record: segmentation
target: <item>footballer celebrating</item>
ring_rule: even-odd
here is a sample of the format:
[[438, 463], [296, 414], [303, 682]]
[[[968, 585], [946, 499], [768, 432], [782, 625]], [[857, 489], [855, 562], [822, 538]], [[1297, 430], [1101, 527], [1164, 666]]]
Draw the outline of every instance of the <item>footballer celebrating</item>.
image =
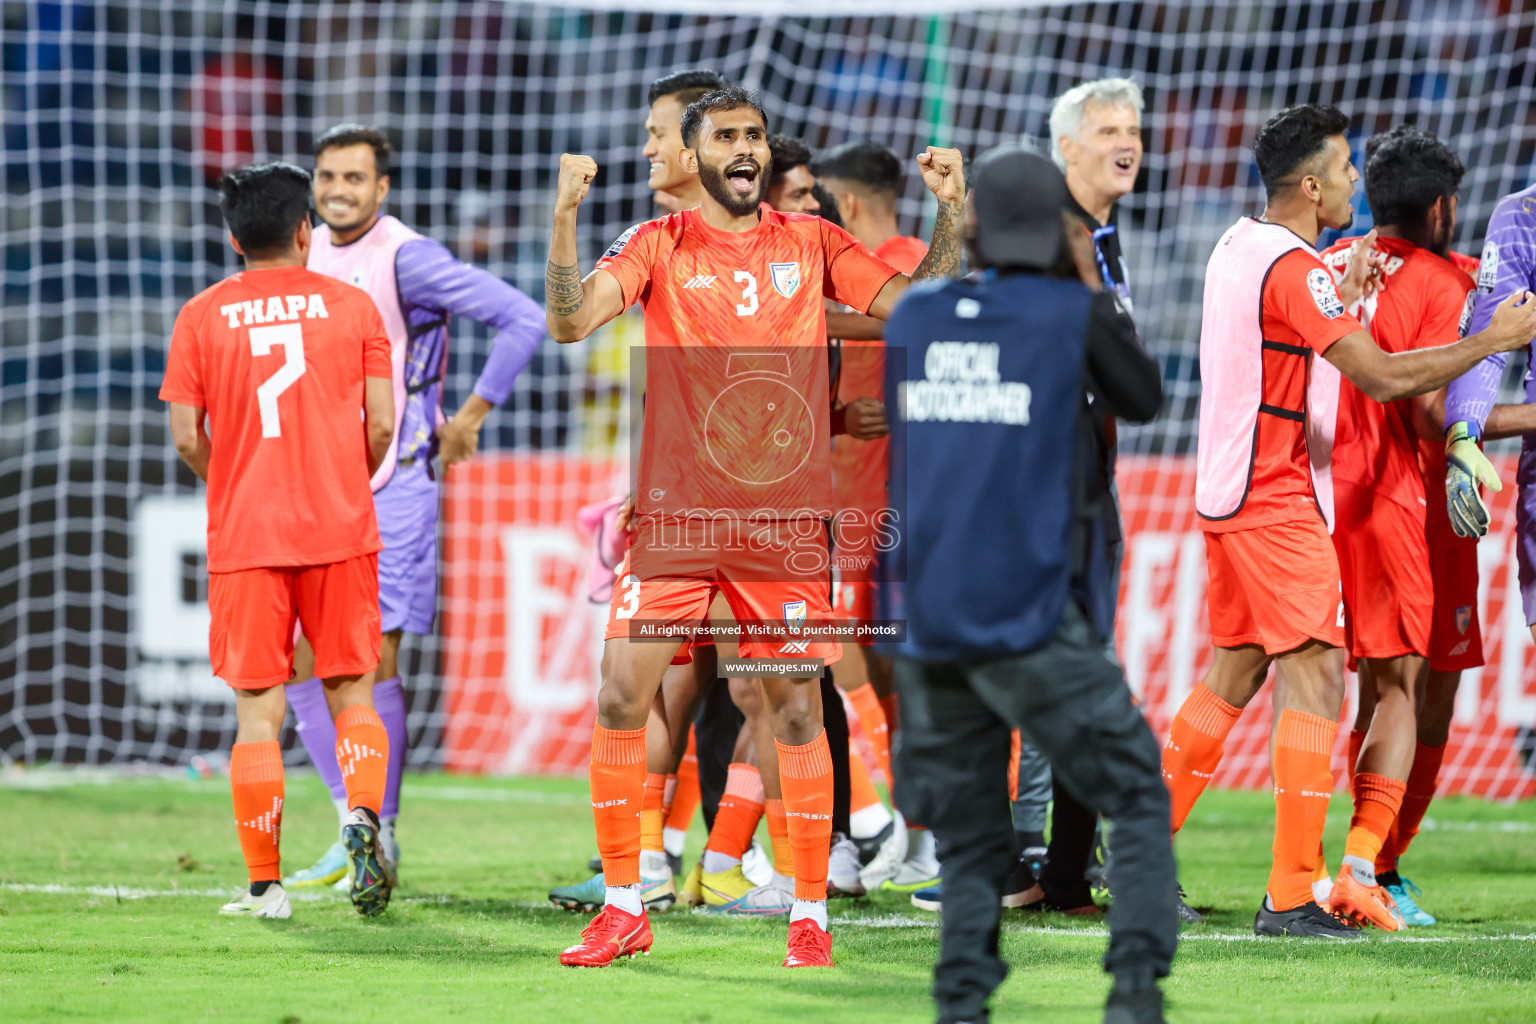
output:
[[210, 655], [214, 672], [234, 689], [238, 728], [229, 766], [237, 831], [250, 877], [249, 891], [220, 910], [225, 914], [280, 919], [292, 915], [281, 879], [279, 849], [284, 787], [279, 737], [286, 711], [283, 686], [292, 675], [295, 621], [310, 639], [327, 706], [346, 806], [341, 839], [351, 868], [350, 899], [361, 914], [375, 916], [386, 908], [392, 887], [380, 862], [379, 826], [391, 740], [371, 701], [380, 644], [377, 555], [381, 548], [369, 480], [390, 447], [395, 418], [388, 335], [374, 303], [364, 291], [304, 268], [311, 246], [308, 174], [295, 166], [273, 162], [232, 171], [219, 184], [221, 210], [246, 268], [193, 298], [176, 318], [160, 399], [170, 403], [170, 430], [179, 455], [207, 485]]
[[[819, 539], [821, 559], [767, 566], [794, 527], [772, 516], [832, 509], [828, 411], [824, 397], [828, 392], [824, 299], [831, 298], [883, 319], [909, 282], [849, 235], [816, 217], [776, 213], [762, 204], [771, 163], [765, 115], [750, 92], [728, 87], [691, 104], [682, 120], [682, 164], [698, 174], [706, 194], [700, 206], [626, 231], [585, 279], [577, 266], [576, 211], [598, 169], [588, 156], [562, 155], [546, 284], [546, 322], [556, 341], [577, 342], [639, 300], [646, 314], [648, 396], [630, 557], [610, 606], [590, 770], [594, 816], [606, 883], [604, 908], [560, 960], [567, 965], [599, 966], [649, 949], [653, 939], [638, 889], [646, 714], [680, 640], [647, 641], [630, 635], [632, 622], [698, 623], [716, 592], [724, 594], [737, 621], [782, 622], [791, 632], [807, 622], [829, 621], [824, 524]], [[832, 803], [832, 758], [822, 726], [818, 674], [771, 679], [763, 688], [776, 742], [796, 882], [785, 967], [832, 966], [825, 900]], [[957, 265], [964, 184], [959, 153], [932, 147], [918, 158], [925, 181], [940, 202], [931, 251], [915, 276], [948, 276]], [[758, 511], [766, 552], [717, 552], [696, 535], [706, 527], [684, 513], [691, 508], [743, 511]], [[793, 652], [812, 659], [836, 660], [839, 645], [812, 637], [799, 641], [743, 639], [742, 654], [751, 658]], [[717, 418], [710, 411], [727, 375], [740, 390]], [[670, 413], [674, 430], [656, 420]]]
[[1348, 119], [1335, 108], [1301, 104], [1273, 115], [1255, 135], [1255, 156], [1268, 199], [1261, 218], [1244, 217], [1223, 235], [1208, 264], [1204, 298], [1196, 508], [1206, 539], [1214, 663], [1175, 715], [1163, 758], [1176, 832], [1219, 762], [1226, 734], [1261, 686], [1272, 662], [1278, 666], [1272, 760], [1276, 811], [1272, 866], [1265, 898], [1255, 918], [1255, 934], [1355, 938], [1355, 920], [1394, 930], [1399, 922], [1389, 895], [1351, 861], [1339, 872], [1327, 911], [1315, 901], [1312, 885], [1333, 778], [1329, 762], [1343, 696], [1344, 611], [1339, 565], [1310, 472], [1306, 436], [1313, 355], [1321, 355], [1374, 402], [1392, 402], [1437, 389], [1490, 354], [1522, 348], [1536, 332], [1536, 303], [1521, 304], [1524, 291], [1502, 303], [1487, 330], [1452, 344], [1387, 353], [1347, 310], [1373, 290], [1380, 267], [1373, 233], [1356, 242], [1338, 284], [1312, 246], [1323, 229], [1348, 227], [1356, 174], [1345, 135]]

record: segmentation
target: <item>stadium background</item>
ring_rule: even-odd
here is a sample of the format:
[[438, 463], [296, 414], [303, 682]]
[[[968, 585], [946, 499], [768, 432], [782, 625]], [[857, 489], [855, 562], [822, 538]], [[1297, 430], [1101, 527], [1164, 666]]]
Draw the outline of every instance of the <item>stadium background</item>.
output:
[[[1335, 102], [1353, 117], [1353, 142], [1406, 119], [1443, 136], [1466, 160], [1457, 248], [1474, 253], [1495, 200], [1530, 183], [1536, 151], [1536, 10], [1504, 0], [1015, 4], [942, 2], [918, 5], [824, 0], [813, 19], [791, 2], [759, 0], [748, 17], [720, 17], [699, 0], [561, 7], [504, 3], [300, 3], [173, 0], [150, 9], [138, 3], [4, 3], [0, 37], [4, 183], [3, 375], [0, 379], [0, 761], [176, 764], [231, 743], [234, 712], [207, 665], [200, 495], [169, 444], [158, 389], [171, 322], [183, 301], [235, 268], [209, 185], [223, 169], [258, 158], [307, 161], [312, 136], [342, 119], [381, 124], [399, 146], [388, 210], [540, 298], [553, 174], [560, 151], [589, 152], [604, 170], [583, 210], [584, 263], [631, 223], [654, 214], [639, 153], [645, 91], [650, 80], [682, 66], [709, 66], [760, 90], [774, 126], [820, 147], [868, 136], [909, 154], [934, 141], [974, 154], [1000, 141], [1045, 134], [1050, 98], [1084, 78], [1128, 72], [1146, 89], [1144, 173], [1120, 213], [1138, 323], [1166, 373], [1166, 409], [1152, 426], [1121, 430], [1120, 480], [1130, 532], [1119, 649], [1155, 727], [1162, 728], [1206, 660], [1203, 554], [1192, 511], [1200, 286], [1209, 249], [1234, 218], [1263, 205], [1249, 143], [1264, 115], [1293, 101]], [[591, 342], [561, 349], [546, 340], [509, 403], [488, 419], [479, 458], [448, 477], [442, 638], [406, 638], [414, 765], [505, 772], [578, 772], [586, 761], [602, 610], [583, 600], [587, 552], [573, 526], [576, 506], [624, 487], [626, 348], [641, 338], [633, 313]], [[1499, 498], [1495, 533], [1481, 544], [1487, 669], [1465, 679], [1441, 790], [1529, 797], [1536, 688], [1512, 570], [1510, 487]], [[1266, 782], [1268, 719], [1255, 712], [1233, 734], [1218, 782], [1255, 788]], [[468, 394], [489, 339], [475, 324], [455, 326], [447, 405]], [[911, 175], [900, 210], [905, 230], [926, 235], [921, 183]]]

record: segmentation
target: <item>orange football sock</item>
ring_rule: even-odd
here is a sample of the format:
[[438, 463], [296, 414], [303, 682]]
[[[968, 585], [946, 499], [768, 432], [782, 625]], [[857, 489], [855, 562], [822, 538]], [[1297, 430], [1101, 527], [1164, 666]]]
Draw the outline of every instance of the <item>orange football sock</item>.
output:
[[1311, 882], [1318, 858], [1333, 781], [1330, 764], [1332, 747], [1338, 731], [1337, 722], [1290, 709], [1281, 710], [1273, 751], [1273, 777], [1276, 807], [1276, 821], [1272, 852], [1272, 866], [1267, 889], [1272, 908], [1278, 911], [1292, 910], [1312, 900]]
[[1162, 772], [1169, 791], [1172, 811], [1171, 829], [1177, 833], [1220, 763], [1226, 737], [1241, 716], [1242, 710], [1224, 701], [1201, 682], [1194, 687], [1175, 715], [1162, 754]]
[[788, 824], [782, 799], [766, 799], [765, 804], [765, 816], [772, 849], [773, 870], [778, 874], [790, 878], [794, 877], [793, 856], [789, 841]]
[[1396, 859], [1405, 853], [1418, 831], [1437, 789], [1438, 776], [1446, 749], [1444, 745], [1435, 747], [1418, 744], [1397, 817], [1388, 838], [1394, 849], [1394, 856], [1387, 868], [1396, 869]]
[[850, 812], [855, 813], [865, 808], [883, 803], [874, 785], [864, 760], [854, 749], [850, 740], [848, 753], [850, 777]]
[[667, 776], [657, 773], [649, 773], [645, 774], [641, 819], [641, 850], [664, 853], [663, 838], [663, 829], [664, 817], [662, 808]]
[[688, 831], [701, 803], [699, 782], [696, 737], [691, 725], [689, 739], [685, 754], [678, 767], [676, 789], [665, 819], [665, 827], [684, 832]]
[[337, 759], [346, 789], [349, 809], [366, 808], [377, 816], [382, 806], [389, 764], [389, 739], [385, 726], [374, 708], [368, 705], [356, 704], [343, 710], [335, 719]]
[[279, 845], [284, 789], [284, 777], [280, 744], [276, 741], [234, 744], [231, 752], [230, 769], [233, 808], [239, 842], [251, 882], [274, 881], [281, 879]]
[[1322, 844], [1320, 841], [1317, 855], [1316, 864], [1312, 873], [1312, 881], [1315, 882], [1332, 877], [1325, 856]]
[[795, 874], [795, 896], [796, 900], [825, 901], [827, 894], [827, 878], [833, 804], [833, 767], [826, 735], [823, 730], [812, 742], [792, 747], [776, 741], [790, 845], [792, 849]]
[[1359, 755], [1366, 736], [1366, 730], [1351, 729], [1347, 738], [1347, 778], [1353, 779], [1357, 769]]
[[645, 729], [611, 730], [595, 723], [589, 772], [591, 798], [599, 852], [602, 858], [605, 884], [612, 886], [640, 884], [641, 821], [646, 779], [646, 758]]
[[677, 776], [674, 772], [665, 776], [661, 809], [663, 824], [670, 812], [677, 786]]
[[1345, 847], [1345, 857], [1358, 857], [1373, 865], [1401, 806], [1405, 790], [1403, 781], [1367, 772], [1359, 772], [1353, 778], [1354, 809]]
[[1012, 729], [1010, 735], [1010, 749], [1008, 773], [1009, 801], [1014, 803], [1018, 798], [1019, 764], [1022, 743], [1020, 730]]
[[705, 850], [739, 859], [747, 852], [764, 810], [765, 795], [759, 769], [744, 763], [729, 764], [726, 788], [722, 795]]
[[890, 744], [889, 729], [881, 703], [872, 684], [866, 683], [845, 694], [854, 708], [866, 740], [869, 744], [881, 770], [885, 774], [888, 784], [891, 777], [890, 768]]

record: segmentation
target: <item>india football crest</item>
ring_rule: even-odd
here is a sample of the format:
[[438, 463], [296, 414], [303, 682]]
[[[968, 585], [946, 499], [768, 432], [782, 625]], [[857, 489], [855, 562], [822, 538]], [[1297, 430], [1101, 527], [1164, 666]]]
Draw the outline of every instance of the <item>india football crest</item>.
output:
[[783, 602], [782, 606], [784, 622], [791, 632], [798, 632], [804, 627], [807, 617], [807, 601], [803, 600]]
[[769, 265], [771, 273], [773, 286], [778, 293], [786, 298], [792, 297], [798, 290], [801, 284], [801, 272], [798, 262], [791, 263], [774, 263]]
[[1460, 606], [1455, 609], [1455, 623], [1459, 634], [1465, 635], [1470, 627], [1471, 619], [1471, 605]]

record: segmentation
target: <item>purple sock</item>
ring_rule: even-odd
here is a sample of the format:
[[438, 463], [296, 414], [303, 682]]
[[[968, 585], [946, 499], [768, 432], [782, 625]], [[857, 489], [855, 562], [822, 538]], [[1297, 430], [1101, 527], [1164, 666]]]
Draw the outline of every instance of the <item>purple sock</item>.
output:
[[316, 677], [303, 682], [286, 686], [286, 697], [295, 714], [297, 732], [315, 768], [328, 787], [333, 800], [346, 801], [346, 790], [336, 754], [337, 735], [321, 681]]
[[394, 819], [398, 814], [400, 784], [408, 752], [407, 711], [400, 676], [395, 676], [376, 683], [373, 690], [374, 707], [386, 730], [390, 745], [386, 784], [380, 815], [383, 819]]

